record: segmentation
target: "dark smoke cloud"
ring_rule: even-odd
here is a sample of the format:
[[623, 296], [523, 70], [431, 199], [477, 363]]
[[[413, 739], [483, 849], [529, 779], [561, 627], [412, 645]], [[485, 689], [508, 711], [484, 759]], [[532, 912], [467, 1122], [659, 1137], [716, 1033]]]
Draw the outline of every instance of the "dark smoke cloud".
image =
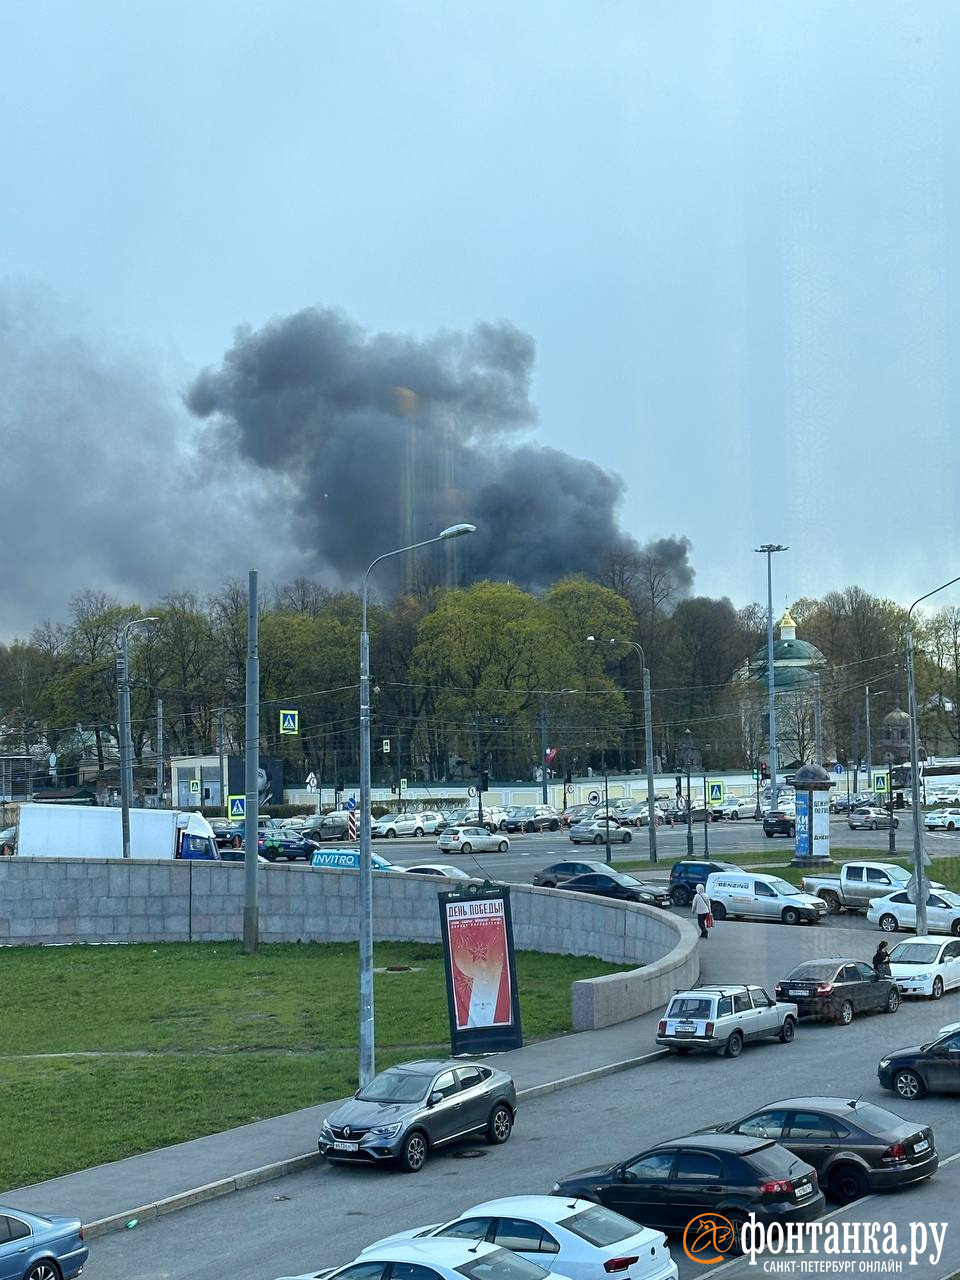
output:
[[[478, 525], [478, 534], [457, 547], [468, 577], [506, 578], [533, 587], [576, 572], [593, 573], [610, 554], [639, 549], [619, 528], [616, 513], [625, 488], [619, 476], [554, 449], [510, 439], [536, 420], [528, 393], [535, 351], [532, 339], [506, 323], [479, 325], [469, 332], [424, 339], [365, 332], [335, 311], [310, 309], [256, 330], [240, 330], [220, 369], [203, 373], [188, 391], [187, 402], [195, 414], [216, 421], [224, 449], [239, 452], [268, 473], [282, 474], [300, 489], [296, 536], [324, 564], [349, 581], [380, 552], [432, 535], [450, 523], [466, 520]], [[681, 572], [686, 562], [686, 544], [674, 548]]]
[[257, 477], [252, 523], [235, 518], [244, 491], [242, 478], [226, 464], [213, 467], [201, 448], [201, 430], [149, 366], [138, 357], [107, 355], [101, 345], [68, 332], [53, 302], [32, 290], [0, 288], [0, 449], [4, 527], [0, 600], [0, 641], [27, 634], [44, 618], [65, 619], [69, 598], [86, 588], [101, 591], [124, 602], [148, 602], [173, 589], [205, 590], [268, 561], [272, 515], [284, 484]]

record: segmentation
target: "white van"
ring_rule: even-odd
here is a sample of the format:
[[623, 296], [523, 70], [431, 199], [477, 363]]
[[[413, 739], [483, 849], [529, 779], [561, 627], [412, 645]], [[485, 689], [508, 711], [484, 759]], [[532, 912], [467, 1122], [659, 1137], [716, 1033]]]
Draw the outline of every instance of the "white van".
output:
[[714, 872], [707, 878], [706, 894], [710, 901], [713, 916], [717, 921], [729, 917], [778, 921], [793, 925], [805, 920], [812, 923], [819, 922], [827, 913], [826, 905], [820, 898], [802, 891], [778, 876], [743, 872]]

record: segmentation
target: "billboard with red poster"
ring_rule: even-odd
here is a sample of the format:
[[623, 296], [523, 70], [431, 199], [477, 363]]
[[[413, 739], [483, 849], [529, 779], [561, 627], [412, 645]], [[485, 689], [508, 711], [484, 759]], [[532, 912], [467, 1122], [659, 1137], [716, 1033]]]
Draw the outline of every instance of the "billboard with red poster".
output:
[[453, 1054], [489, 1052], [521, 1047], [522, 1037], [508, 888], [440, 893], [439, 900]]

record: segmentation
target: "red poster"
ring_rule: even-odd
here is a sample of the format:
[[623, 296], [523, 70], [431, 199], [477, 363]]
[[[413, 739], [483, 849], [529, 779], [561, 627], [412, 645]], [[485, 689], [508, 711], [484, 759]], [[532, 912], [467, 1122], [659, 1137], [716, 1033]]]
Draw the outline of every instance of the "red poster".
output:
[[456, 1031], [472, 1028], [511, 1025], [513, 1021], [512, 998], [504, 901], [500, 899], [480, 899], [473, 901], [458, 901], [445, 903], [450, 956], [453, 972], [455, 1023]]

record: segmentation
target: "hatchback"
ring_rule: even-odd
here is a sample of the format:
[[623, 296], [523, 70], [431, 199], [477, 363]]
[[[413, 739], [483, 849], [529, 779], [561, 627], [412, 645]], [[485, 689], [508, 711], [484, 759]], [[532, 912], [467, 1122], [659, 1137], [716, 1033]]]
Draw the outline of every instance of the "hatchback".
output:
[[48, 1214], [40, 1215], [0, 1205], [0, 1276], [26, 1280], [69, 1280], [80, 1275], [90, 1252], [85, 1244], [80, 1219]]
[[723, 1252], [738, 1253], [741, 1231], [752, 1212], [762, 1224], [802, 1222], [818, 1218], [826, 1205], [814, 1168], [774, 1141], [736, 1134], [713, 1134], [688, 1136], [664, 1142], [622, 1162], [577, 1172], [553, 1184], [554, 1195], [593, 1199], [643, 1225], [667, 1232], [681, 1232], [699, 1214], [720, 1214], [733, 1227], [733, 1239], [716, 1243]]
[[385, 1239], [372, 1249], [404, 1239], [450, 1237], [469, 1240], [483, 1240], [502, 1247], [555, 1273], [561, 1273], [573, 1280], [594, 1280], [613, 1273], [625, 1280], [676, 1280], [678, 1272], [662, 1232], [650, 1230], [596, 1203], [580, 1200], [566, 1202], [555, 1196], [525, 1195], [492, 1200], [469, 1208], [452, 1221], [435, 1226], [413, 1229]]
[[937, 1038], [927, 1043], [898, 1050], [881, 1058], [878, 1067], [878, 1079], [881, 1086], [895, 1092], [903, 1099], [912, 1100], [930, 1092], [960, 1093], [960, 1028], [954, 1025], [942, 1029]]
[[796, 1004], [800, 1016], [820, 1017], [848, 1025], [859, 1012], [896, 1012], [901, 1002], [900, 991], [893, 977], [879, 977], [870, 963], [848, 958], [826, 958], [803, 962], [791, 970], [787, 976], [776, 984], [775, 993], [778, 1000], [786, 999]]
[[741, 1119], [719, 1125], [715, 1131], [773, 1140], [816, 1169], [820, 1184], [842, 1205], [872, 1192], [905, 1186], [932, 1176], [940, 1164], [931, 1128], [907, 1121], [877, 1105], [831, 1097], [799, 1097], [771, 1103]]
[[895, 945], [889, 956], [890, 972], [903, 995], [926, 996], [938, 1001], [945, 991], [960, 987], [960, 940], [947, 941], [930, 936], [919, 936]]
[[[853, 809], [850, 813], [848, 819], [848, 825], [851, 830], [858, 829], [868, 830], [889, 829], [891, 822], [891, 816], [889, 810], [875, 806], [864, 806]], [[893, 827], [898, 829], [899, 821], [895, 816], [893, 822]]]
[[377, 1076], [323, 1120], [318, 1143], [319, 1152], [329, 1160], [373, 1163], [396, 1162], [408, 1173], [420, 1170], [434, 1147], [477, 1134], [483, 1134], [491, 1145], [505, 1143], [511, 1135], [517, 1108], [516, 1091], [512, 1078], [505, 1072], [484, 1064], [466, 1061], [424, 1060], [393, 1066]]
[[486, 828], [475, 825], [451, 827], [443, 831], [437, 839], [437, 849], [444, 852], [468, 854], [472, 852], [497, 852], [506, 853], [510, 846], [509, 840], [498, 831], [491, 833]]

